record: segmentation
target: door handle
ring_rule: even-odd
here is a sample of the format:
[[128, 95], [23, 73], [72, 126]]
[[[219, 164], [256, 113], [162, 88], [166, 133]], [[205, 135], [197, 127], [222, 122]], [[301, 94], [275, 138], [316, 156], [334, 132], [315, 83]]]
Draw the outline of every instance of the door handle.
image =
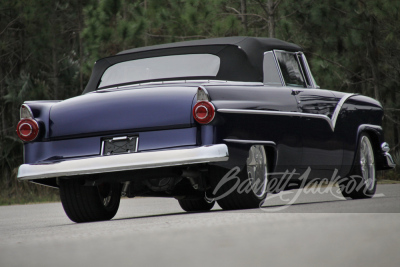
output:
[[291, 95], [297, 95], [301, 93], [302, 92], [304, 91], [302, 90], [292, 89], [292, 91]]

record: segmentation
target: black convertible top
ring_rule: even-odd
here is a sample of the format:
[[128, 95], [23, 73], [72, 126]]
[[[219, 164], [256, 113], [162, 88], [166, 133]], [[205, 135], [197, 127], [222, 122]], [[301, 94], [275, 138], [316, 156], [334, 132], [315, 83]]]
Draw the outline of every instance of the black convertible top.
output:
[[172, 43], [150, 46], [138, 48], [131, 49], [120, 52], [118, 55], [124, 54], [141, 52], [145, 51], [163, 49], [181, 47], [195, 46], [218, 45], [232, 45], [241, 47], [248, 54], [257, 53], [259, 49], [263, 51], [263, 52], [274, 49], [279, 49], [289, 51], [301, 51], [302, 49], [297, 45], [273, 38], [249, 37], [244, 37], [240, 36], [238, 37], [225, 37], [221, 38], [205, 39]]
[[273, 38], [249, 37], [226, 37], [222, 38], [206, 39], [173, 43], [136, 48], [123, 51], [114, 56], [109, 57], [98, 60], [95, 65], [90, 79], [83, 93], [90, 92], [96, 90], [104, 71], [110, 66], [120, 62], [144, 58], [171, 55], [205, 53], [213, 54], [219, 56], [221, 60], [220, 70], [214, 79], [237, 81], [241, 81], [262, 82], [263, 77], [262, 68], [264, 52], [276, 49], [294, 52], [303, 51], [300, 46]]

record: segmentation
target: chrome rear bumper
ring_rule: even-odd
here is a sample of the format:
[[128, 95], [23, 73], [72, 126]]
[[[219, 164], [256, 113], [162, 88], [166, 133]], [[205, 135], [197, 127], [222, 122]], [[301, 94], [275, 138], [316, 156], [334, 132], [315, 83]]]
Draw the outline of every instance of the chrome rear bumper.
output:
[[193, 148], [167, 150], [161, 151], [144, 152], [107, 156], [102, 156], [90, 158], [67, 160], [53, 163], [39, 164], [24, 164], [19, 167], [17, 179], [22, 180], [29, 180], [65, 176], [69, 176], [100, 173], [153, 168], [184, 165], [213, 162], [227, 161], [229, 157], [228, 149], [225, 144], [212, 145]]

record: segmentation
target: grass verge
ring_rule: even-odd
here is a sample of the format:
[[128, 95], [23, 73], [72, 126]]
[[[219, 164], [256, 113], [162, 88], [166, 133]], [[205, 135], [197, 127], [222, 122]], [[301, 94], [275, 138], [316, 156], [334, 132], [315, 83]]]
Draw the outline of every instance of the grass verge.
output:
[[0, 185], [0, 205], [30, 204], [37, 203], [56, 202], [60, 201], [59, 193], [59, 189], [39, 185], [24, 181], [19, 182], [15, 180], [14, 181], [2, 182]]

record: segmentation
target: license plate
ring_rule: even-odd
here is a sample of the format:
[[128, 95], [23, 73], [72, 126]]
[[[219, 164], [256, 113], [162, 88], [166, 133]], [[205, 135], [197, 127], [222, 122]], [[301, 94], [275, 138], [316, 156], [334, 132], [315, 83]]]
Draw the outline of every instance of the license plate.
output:
[[124, 137], [119, 137], [109, 138], [103, 139], [102, 146], [102, 155], [104, 156], [111, 155], [124, 154], [137, 152], [138, 142], [138, 137], [136, 136], [122, 136]]

